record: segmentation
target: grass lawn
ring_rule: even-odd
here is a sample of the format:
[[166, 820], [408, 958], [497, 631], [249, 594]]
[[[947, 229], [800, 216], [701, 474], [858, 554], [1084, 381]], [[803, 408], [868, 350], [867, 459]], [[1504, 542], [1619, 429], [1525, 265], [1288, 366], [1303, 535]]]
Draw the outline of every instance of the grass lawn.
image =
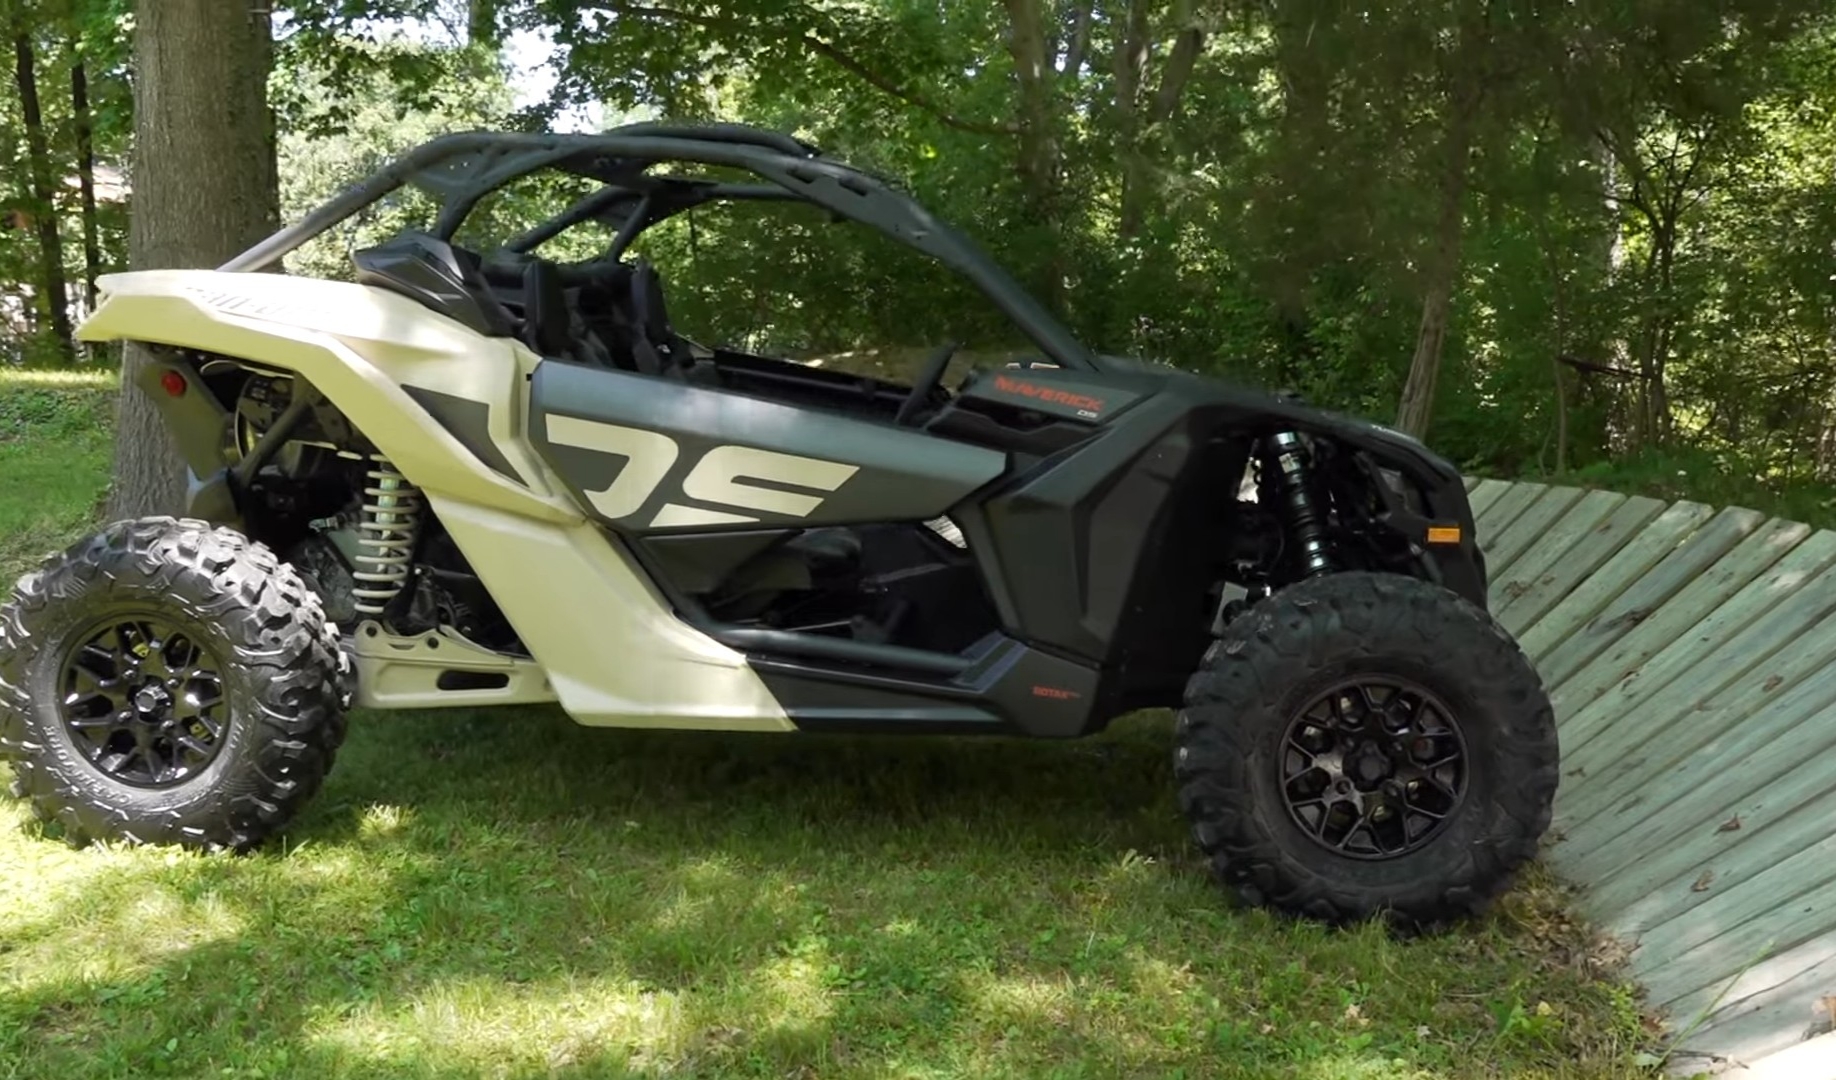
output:
[[[1537, 875], [1481, 924], [1407, 943], [1370, 928], [1337, 932], [1232, 907], [1196, 861], [1172, 799], [1164, 717], [1140, 717], [1081, 744], [584, 731], [552, 709], [358, 716], [328, 787], [283, 841], [244, 859], [105, 847], [76, 851], [39, 835], [22, 805], [0, 802], [0, 1078], [185, 1077], [1303, 1077], [1633, 1077], [1646, 1035], [1630, 989], [1601, 975], [1598, 950]], [[0, 374], [0, 565], [8, 574], [88, 521], [105, 480], [109, 391], [99, 383]]]

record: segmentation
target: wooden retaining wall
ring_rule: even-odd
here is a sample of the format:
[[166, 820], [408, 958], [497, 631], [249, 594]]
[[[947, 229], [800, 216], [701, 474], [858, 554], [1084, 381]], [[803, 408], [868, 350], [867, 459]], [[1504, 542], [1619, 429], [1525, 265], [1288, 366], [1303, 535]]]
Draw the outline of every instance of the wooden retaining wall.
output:
[[1551, 485], [1469, 481], [1481, 545], [1487, 553], [1493, 611], [1536, 662], [1556, 706], [1564, 759], [1550, 859], [1558, 871], [1584, 888], [1583, 908], [1598, 924], [1633, 943], [1632, 970], [1681, 1036], [1684, 1067], [1748, 1065], [1758, 1077], [1794, 1061], [1786, 1075], [1836, 1078], [1836, 1035], [1826, 1035], [1836, 1014], [1836, 534], [1757, 513]]

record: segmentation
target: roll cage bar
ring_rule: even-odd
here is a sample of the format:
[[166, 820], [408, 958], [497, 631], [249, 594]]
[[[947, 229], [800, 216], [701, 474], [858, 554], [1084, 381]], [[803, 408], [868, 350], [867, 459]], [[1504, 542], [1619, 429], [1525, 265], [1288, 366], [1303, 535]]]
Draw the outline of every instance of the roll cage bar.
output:
[[[511, 253], [524, 253], [588, 219], [620, 222], [609, 256], [615, 258], [649, 225], [714, 199], [781, 199], [807, 202], [871, 227], [963, 274], [1055, 363], [1066, 368], [1094, 370], [1099, 366], [1091, 352], [977, 245], [883, 180], [823, 156], [815, 147], [778, 132], [736, 124], [639, 123], [596, 134], [462, 133], [439, 137], [411, 151], [219, 267], [224, 272], [259, 271], [403, 187], [411, 184], [442, 200], [434, 234], [449, 240], [483, 197], [526, 175], [552, 169], [606, 184], [505, 245]], [[664, 162], [685, 162], [742, 169], [771, 182], [757, 185], [647, 175], [645, 170]]]

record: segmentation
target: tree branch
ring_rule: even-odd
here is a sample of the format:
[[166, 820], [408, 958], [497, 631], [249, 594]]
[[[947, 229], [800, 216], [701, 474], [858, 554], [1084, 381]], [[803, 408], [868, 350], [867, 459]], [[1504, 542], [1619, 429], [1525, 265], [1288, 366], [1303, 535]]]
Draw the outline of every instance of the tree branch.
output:
[[[985, 123], [960, 117], [915, 90], [901, 86], [876, 72], [843, 50], [806, 32], [778, 31], [776, 35], [827, 59], [882, 92], [926, 112], [946, 126], [976, 134], [1010, 136], [1019, 134], [1018, 125]], [[615, 15], [688, 23], [713, 29], [773, 33], [768, 29], [739, 19], [714, 16], [662, 7], [613, 3], [595, 6]]]
[[1556, 358], [1557, 362], [1580, 371], [1603, 374], [1626, 380], [1641, 381], [1648, 381], [1652, 379], [1651, 375], [1598, 362], [1586, 360], [1566, 354], [1559, 354]]
[[841, 50], [808, 34], [796, 38], [800, 43], [813, 52], [825, 57], [874, 87], [931, 115], [946, 126], [972, 133], [1005, 136], [1014, 136], [1020, 133], [1019, 126], [1012, 124], [994, 124], [971, 120], [957, 116], [915, 91], [902, 87], [880, 76]]
[[1204, 29], [1193, 17], [1191, 0], [1177, 0], [1175, 7], [1175, 19], [1181, 24], [1161, 77], [1161, 82], [1149, 111], [1149, 125], [1158, 124], [1172, 117], [1177, 110], [1185, 86], [1192, 73], [1204, 40]]

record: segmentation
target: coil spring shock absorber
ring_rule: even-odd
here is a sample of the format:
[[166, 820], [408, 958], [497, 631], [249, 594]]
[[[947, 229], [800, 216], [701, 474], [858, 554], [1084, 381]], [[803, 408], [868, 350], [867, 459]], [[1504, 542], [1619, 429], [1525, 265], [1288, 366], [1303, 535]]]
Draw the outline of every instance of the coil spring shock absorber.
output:
[[352, 576], [356, 584], [352, 591], [355, 611], [361, 615], [380, 615], [406, 584], [420, 523], [422, 504], [421, 493], [381, 454], [362, 455], [340, 451], [342, 457], [367, 462], [362, 489], [357, 543], [360, 550]]
[[1264, 450], [1264, 474], [1279, 499], [1281, 512], [1290, 535], [1299, 547], [1303, 576], [1310, 577], [1333, 572], [1337, 567], [1328, 537], [1322, 510], [1318, 505], [1311, 481], [1310, 461], [1306, 444], [1296, 432], [1281, 432], [1268, 437]]

